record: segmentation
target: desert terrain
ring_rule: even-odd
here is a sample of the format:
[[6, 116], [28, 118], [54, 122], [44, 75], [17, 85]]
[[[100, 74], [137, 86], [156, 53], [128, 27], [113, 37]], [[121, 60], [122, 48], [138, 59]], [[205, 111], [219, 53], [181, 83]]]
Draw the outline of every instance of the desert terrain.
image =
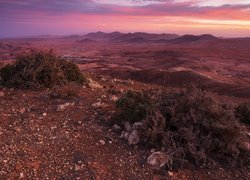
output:
[[250, 38], [220, 38], [209, 35], [203, 35], [199, 36], [189, 35], [180, 36], [173, 34], [162, 34], [130, 33], [126, 34], [117, 32], [109, 33], [98, 32], [85, 35], [57, 36], [43, 36], [27, 38], [13, 39], [4, 39], [0, 41], [0, 61], [7, 62], [15, 59], [16, 55], [25, 49], [36, 48], [54, 49], [58, 54], [65, 58], [78, 64], [81, 71], [93, 72], [97, 74], [109, 75], [113, 77], [124, 79], [130, 79], [147, 83], [152, 83], [172, 87], [179, 87], [193, 84], [200, 87], [214, 91], [220, 94], [250, 99], [250, 79], [249, 62], [250, 53], [249, 49], [250, 43]]
[[[117, 32], [109, 33], [97, 32], [84, 35], [58, 36], [41, 36], [22, 38], [9, 38], [0, 40], [0, 68], [6, 65], [15, 63], [16, 58], [20, 53], [34, 49], [52, 49], [59, 57], [77, 64], [78, 69], [88, 78], [88, 84], [75, 87], [69, 85], [66, 90], [75, 95], [71, 96], [60, 96], [60, 90], [64, 88], [59, 86], [59, 93], [47, 88], [33, 90], [0, 85], [0, 179], [158, 179], [250, 179], [249, 153], [250, 135], [250, 126], [240, 122], [248, 150], [243, 156], [239, 155], [239, 162], [210, 159], [201, 164], [190, 164], [176, 168], [167, 166], [164, 159], [164, 166], [157, 167], [158, 158], [155, 163], [149, 160], [152, 154], [157, 154], [167, 159], [165, 155], [158, 152], [168, 152], [164, 147], [148, 145], [144, 142], [130, 142], [129, 138], [136, 129], [132, 128], [141, 121], [129, 122], [111, 123], [112, 118], [119, 110], [117, 103], [121, 97], [126, 97], [126, 92], [155, 92], [178, 93], [186, 87], [195, 87], [209, 92], [216, 102], [229, 102], [227, 107], [222, 106], [222, 115], [218, 111], [218, 119], [226, 114], [226, 121], [221, 123], [223, 127], [233, 115], [228, 109], [242, 103], [250, 103], [250, 38], [227, 38], [217, 37], [207, 34], [198, 36], [190, 35], [134, 33], [123, 33]], [[229, 137], [235, 137], [235, 133], [230, 134], [230, 129], [222, 128], [225, 133], [229, 132]], [[204, 107], [206, 112], [206, 100], [204, 106], [202, 99], [201, 108], [197, 112], [203, 112]], [[217, 115], [217, 109], [213, 110], [214, 104], [210, 106], [209, 101], [208, 106], [213, 113]], [[191, 93], [191, 101], [197, 97]], [[189, 116], [188, 112], [183, 116]], [[174, 126], [173, 132], [177, 132]]]

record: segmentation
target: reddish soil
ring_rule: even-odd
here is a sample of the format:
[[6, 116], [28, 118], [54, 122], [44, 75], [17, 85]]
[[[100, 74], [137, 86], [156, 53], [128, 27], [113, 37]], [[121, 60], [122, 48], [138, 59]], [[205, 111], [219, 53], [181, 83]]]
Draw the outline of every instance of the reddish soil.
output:
[[[115, 103], [111, 98], [113, 94], [110, 93], [115, 91], [118, 98], [122, 93], [130, 89], [137, 90], [154, 88], [153, 89], [163, 88], [171, 92], [174, 89], [168, 89], [155, 85], [150, 85], [137, 82], [115, 80], [102, 76], [102, 77], [91, 75], [93, 79], [104, 87], [96, 89], [90, 88], [83, 88], [77, 98], [58, 98], [49, 96], [48, 91], [40, 91], [34, 92], [30, 91], [7, 89], [0, 90], [4, 95], [0, 97], [0, 137], [1, 141], [0, 146], [0, 179], [16, 179], [20, 178], [29, 179], [249, 179], [250, 175], [250, 167], [230, 168], [217, 164], [200, 167], [196, 167], [174, 171], [157, 171], [146, 163], [146, 159], [150, 154], [150, 150], [139, 146], [130, 146], [123, 140], [119, 138], [120, 134], [113, 131], [107, 122], [115, 109]], [[58, 105], [64, 104], [69, 102], [75, 104], [66, 108], [62, 111], [57, 111]], [[101, 108], [96, 108], [91, 105], [99, 99], [105, 104]]]
[[[176, 87], [185, 86], [188, 84], [193, 84], [200, 87], [214, 91], [220, 94], [225, 95], [240, 97], [250, 100], [250, 54], [249, 50], [250, 42], [250, 38], [221, 39], [203, 40], [194, 41], [190, 42], [185, 40], [180, 43], [174, 41], [134, 43], [128, 42], [117, 42], [109, 41], [108, 38], [116, 38], [117, 33], [107, 34], [96, 33], [88, 36], [50, 37], [0, 40], [0, 60], [3, 61], [13, 60], [18, 53], [27, 48], [53, 48], [59, 55], [64, 56], [73, 61], [79, 64], [79, 66], [83, 71], [94, 72], [98, 74], [102, 74], [124, 79], [132, 79], [148, 83], [154, 83], [162, 85]], [[87, 38], [89, 42], [78, 42]], [[143, 35], [144, 39], [148, 35]]]

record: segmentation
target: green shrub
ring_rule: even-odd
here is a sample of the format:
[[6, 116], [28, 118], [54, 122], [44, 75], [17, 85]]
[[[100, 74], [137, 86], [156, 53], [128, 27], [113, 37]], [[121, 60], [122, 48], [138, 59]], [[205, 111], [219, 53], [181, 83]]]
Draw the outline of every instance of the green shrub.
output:
[[235, 112], [236, 117], [240, 119], [240, 121], [246, 124], [250, 125], [250, 103], [243, 103], [236, 107]]
[[29, 89], [50, 88], [56, 85], [64, 85], [70, 82], [74, 82], [81, 85], [85, 83], [86, 79], [82, 73], [81, 73], [76, 64], [67, 61], [58, 57], [54, 54], [52, 50], [31, 50], [30, 52], [19, 55], [16, 60], [13, 64], [9, 64], [5, 66], [0, 69], [0, 74], [1, 80], [0, 84], [4, 86], [14, 88]]

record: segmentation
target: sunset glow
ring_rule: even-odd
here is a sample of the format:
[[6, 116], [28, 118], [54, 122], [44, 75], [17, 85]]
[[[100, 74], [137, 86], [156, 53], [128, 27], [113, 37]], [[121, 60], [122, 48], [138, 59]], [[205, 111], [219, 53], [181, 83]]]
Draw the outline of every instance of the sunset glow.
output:
[[10, 37], [34, 35], [48, 34], [55, 35], [82, 34], [93, 31], [105, 31], [109, 32], [113, 31], [132, 32], [139, 31], [163, 33], [195, 34], [210, 33], [219, 36], [237, 37], [250, 36], [250, 0], [216, 0], [211, 1], [207, 0], [70, 0], [28, 0], [24, 1], [10, 0], [0, 0], [0, 37]]

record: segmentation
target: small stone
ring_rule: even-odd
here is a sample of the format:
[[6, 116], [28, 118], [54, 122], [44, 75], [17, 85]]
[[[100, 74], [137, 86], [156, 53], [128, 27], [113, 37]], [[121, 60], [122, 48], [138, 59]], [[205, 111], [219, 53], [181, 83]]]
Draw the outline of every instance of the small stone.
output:
[[125, 132], [123, 136], [124, 139], [128, 140], [129, 136], [129, 133], [127, 132]]
[[105, 145], [105, 141], [103, 140], [98, 141], [103, 145]]
[[143, 129], [145, 125], [145, 123], [141, 122], [135, 122], [132, 127], [132, 129]]
[[105, 104], [101, 102], [96, 102], [92, 104], [92, 107], [96, 108], [100, 108], [105, 106]]
[[169, 157], [167, 155], [162, 152], [155, 152], [151, 154], [147, 159], [148, 164], [149, 164], [158, 168], [160, 168], [165, 165], [168, 160], [169, 162]]
[[121, 130], [121, 127], [119, 125], [115, 124], [114, 124], [112, 128], [113, 130], [117, 132]]
[[88, 86], [92, 89], [99, 89], [103, 88], [103, 86], [96, 82], [91, 79], [89, 79], [89, 81]]
[[41, 115], [46, 116], [47, 116], [47, 113], [44, 113]]
[[129, 134], [128, 141], [129, 145], [134, 145], [138, 144], [140, 140], [139, 133], [137, 130], [133, 130], [130, 135]]
[[174, 175], [173, 172], [169, 171], [168, 170], [168, 175], [172, 177]]
[[131, 131], [132, 128], [131, 127], [130, 123], [127, 121], [124, 122], [124, 126], [126, 130], [127, 131]]
[[4, 97], [4, 92], [0, 91], [0, 97]]
[[23, 108], [18, 111], [18, 112], [22, 114], [27, 110], [24, 108]]
[[67, 107], [72, 106], [76, 105], [74, 104], [76, 103], [66, 103], [64, 104], [58, 105], [57, 108], [58, 113], [59, 112], [64, 111]]
[[20, 132], [22, 130], [18, 127], [16, 127], [14, 128], [16, 132]]
[[77, 165], [75, 165], [75, 171], [79, 171], [81, 168], [81, 166]]
[[116, 102], [118, 99], [118, 97], [113, 95], [111, 97], [111, 101], [112, 101]]
[[23, 179], [24, 177], [24, 173], [20, 173], [19, 178], [19, 179]]
[[152, 148], [150, 152], [153, 153], [156, 151], [154, 148], [153, 149]]

